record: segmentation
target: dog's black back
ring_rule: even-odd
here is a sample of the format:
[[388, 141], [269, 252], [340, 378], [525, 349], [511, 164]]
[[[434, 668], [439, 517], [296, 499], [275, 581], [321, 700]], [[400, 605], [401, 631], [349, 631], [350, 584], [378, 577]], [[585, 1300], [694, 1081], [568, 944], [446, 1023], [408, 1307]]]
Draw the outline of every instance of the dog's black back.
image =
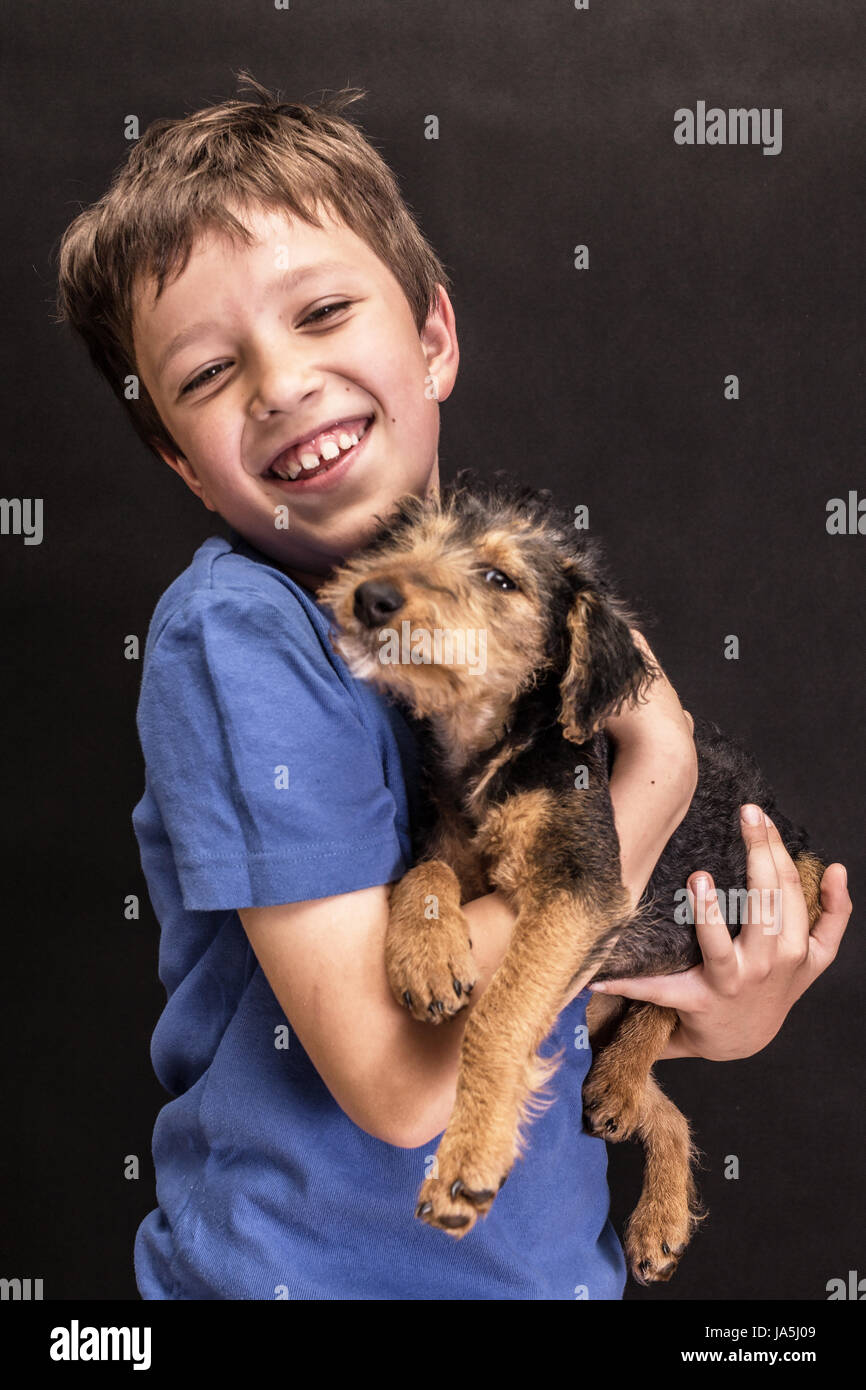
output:
[[[724, 892], [730, 909], [732, 892], [746, 887], [746, 851], [740, 828], [740, 806], [745, 803], [757, 804], [772, 818], [791, 857], [810, 848], [805, 830], [791, 822], [777, 807], [775, 796], [749, 752], [710, 721], [696, 715], [694, 734], [698, 757], [698, 784], [688, 813], [668, 843], [652, 875], [640, 906], [640, 915], [614, 949], [597, 979], [676, 972], [700, 963], [701, 954], [693, 924], [679, 921], [685, 913], [684, 889], [688, 876], [700, 868], [711, 873], [716, 889]], [[739, 934], [740, 926], [729, 909], [728, 931], [732, 938]]]

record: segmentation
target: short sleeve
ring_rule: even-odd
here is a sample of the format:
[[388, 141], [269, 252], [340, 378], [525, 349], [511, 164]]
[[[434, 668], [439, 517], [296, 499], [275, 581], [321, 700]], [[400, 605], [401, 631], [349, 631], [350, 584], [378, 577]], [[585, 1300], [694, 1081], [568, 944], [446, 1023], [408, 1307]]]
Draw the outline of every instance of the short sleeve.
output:
[[255, 592], [196, 590], [164, 626], [145, 658], [137, 717], [149, 791], [157, 806], [172, 850], [185, 909], [201, 911], [271, 905], [340, 894], [398, 879], [407, 869], [395, 823], [396, 803], [386, 783], [381, 750], [355, 699], [326, 655], [319, 637], [300, 605], [281, 607]]

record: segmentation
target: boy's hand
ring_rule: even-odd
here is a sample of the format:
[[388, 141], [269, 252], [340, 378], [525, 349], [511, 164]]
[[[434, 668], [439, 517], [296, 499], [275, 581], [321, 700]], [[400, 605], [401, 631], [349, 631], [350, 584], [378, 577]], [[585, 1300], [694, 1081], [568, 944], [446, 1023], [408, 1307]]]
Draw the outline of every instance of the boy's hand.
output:
[[707, 877], [706, 922], [696, 922], [696, 931], [704, 963], [677, 975], [614, 980], [590, 986], [595, 991], [648, 1001], [678, 1010], [680, 1021], [662, 1058], [693, 1056], [714, 1060], [746, 1058], [765, 1048], [779, 1030], [793, 1004], [835, 958], [852, 909], [845, 867], [838, 862], [827, 867], [821, 882], [822, 914], [809, 932], [807, 906], [797, 870], [775, 827], [762, 814], [754, 826], [741, 819], [741, 828], [747, 851], [747, 888], [759, 890], [749, 898], [750, 906], [762, 892], [781, 889], [781, 930], [766, 932], [760, 920], [743, 923], [738, 937], [732, 941], [720, 913], [711, 876], [700, 870], [689, 876], [688, 887], [693, 908], [700, 876]]

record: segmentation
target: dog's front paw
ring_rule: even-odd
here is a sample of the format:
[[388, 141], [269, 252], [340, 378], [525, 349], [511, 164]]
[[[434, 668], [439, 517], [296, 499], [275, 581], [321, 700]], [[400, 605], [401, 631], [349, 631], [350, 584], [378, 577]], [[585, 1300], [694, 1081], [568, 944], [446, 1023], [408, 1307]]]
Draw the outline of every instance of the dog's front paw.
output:
[[584, 1084], [583, 1091], [584, 1124], [587, 1132], [610, 1142], [619, 1142], [632, 1136], [636, 1131], [643, 1107], [646, 1078], [629, 1077], [627, 1073], [595, 1063]]
[[419, 1192], [415, 1213], [417, 1218], [460, 1239], [470, 1231], [479, 1217], [487, 1214], [506, 1179], [514, 1160], [513, 1148], [509, 1154], [482, 1156], [471, 1153], [469, 1149], [449, 1148], [444, 1138], [436, 1157], [437, 1176], [426, 1179]]
[[410, 930], [390, 935], [386, 942], [386, 969], [390, 987], [395, 1000], [410, 1011], [413, 1017], [421, 1021], [436, 1023], [453, 1016], [467, 1006], [478, 977], [478, 970], [471, 951], [467, 920], [461, 909], [447, 908], [438, 919], [418, 921]]

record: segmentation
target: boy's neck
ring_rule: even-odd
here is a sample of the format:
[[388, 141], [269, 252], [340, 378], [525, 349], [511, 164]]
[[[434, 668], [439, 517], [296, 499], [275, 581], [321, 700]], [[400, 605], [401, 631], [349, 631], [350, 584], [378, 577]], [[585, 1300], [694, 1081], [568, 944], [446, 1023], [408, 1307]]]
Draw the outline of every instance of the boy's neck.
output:
[[293, 565], [286, 564], [279, 559], [263, 551], [257, 546], [232, 527], [232, 539], [235, 546], [239, 542], [262, 556], [265, 561], [284, 574], [310, 593], [314, 597], [326, 578], [325, 574], [315, 574], [302, 571]]
[[282, 564], [273, 562], [291, 579], [305, 589], [315, 595], [324, 582], [327, 576], [310, 574]]
[[[293, 565], [288, 565], [281, 560], [264, 552], [240, 533], [229, 523], [233, 539], [241, 541], [265, 556], [269, 563], [278, 569], [314, 596], [330, 576], [330, 572], [315, 573], [303, 571]], [[428, 497], [440, 488], [438, 448], [425, 492]]]

